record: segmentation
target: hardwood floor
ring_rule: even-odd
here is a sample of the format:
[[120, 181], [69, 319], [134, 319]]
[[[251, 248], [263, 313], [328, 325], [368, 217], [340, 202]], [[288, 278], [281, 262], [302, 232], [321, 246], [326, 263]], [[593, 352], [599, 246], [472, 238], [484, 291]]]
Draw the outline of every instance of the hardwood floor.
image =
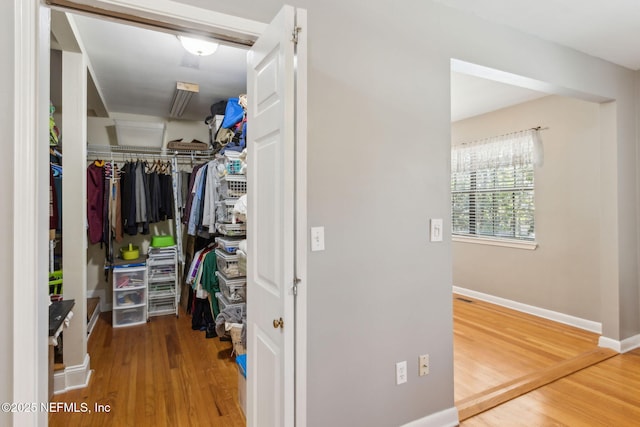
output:
[[470, 298], [454, 296], [454, 378], [456, 402], [462, 427], [472, 427], [603, 426], [636, 426], [640, 417], [640, 349], [619, 356], [613, 351], [596, 347], [598, 335]]
[[[50, 426], [189, 426], [240, 427], [245, 425], [245, 419], [237, 402], [237, 370], [234, 359], [231, 355], [231, 342], [221, 342], [218, 338], [206, 339], [203, 332], [191, 330], [191, 316], [181, 313], [180, 317], [170, 316], [155, 317], [145, 325], [112, 329], [111, 324], [111, 312], [101, 314], [97, 324], [89, 339], [88, 347], [93, 371], [88, 387], [53, 396], [53, 401], [73, 403], [80, 409], [83, 402], [92, 412], [81, 413], [65, 412], [51, 413], [49, 419]], [[100, 413], [95, 411], [95, 404], [109, 406], [109, 412]]]
[[454, 397], [457, 402], [479, 393], [549, 367], [561, 361], [570, 359], [597, 347], [598, 335], [582, 330], [471, 298], [454, 295], [453, 303], [454, 321], [454, 376], [455, 384]]

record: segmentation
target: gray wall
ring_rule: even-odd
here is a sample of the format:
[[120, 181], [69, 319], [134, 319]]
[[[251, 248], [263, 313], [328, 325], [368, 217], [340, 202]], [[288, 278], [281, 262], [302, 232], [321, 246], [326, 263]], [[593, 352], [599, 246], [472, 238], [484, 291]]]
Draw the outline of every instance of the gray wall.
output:
[[600, 205], [602, 201], [600, 185], [600, 139], [599, 106], [594, 103], [557, 96], [550, 96], [458, 122], [452, 123], [452, 144], [458, 144], [538, 126], [549, 127], [542, 131], [545, 158], [544, 165], [535, 169], [536, 241], [539, 245], [535, 251], [460, 242], [453, 242], [453, 283], [457, 286], [597, 322], [601, 322], [600, 283]]

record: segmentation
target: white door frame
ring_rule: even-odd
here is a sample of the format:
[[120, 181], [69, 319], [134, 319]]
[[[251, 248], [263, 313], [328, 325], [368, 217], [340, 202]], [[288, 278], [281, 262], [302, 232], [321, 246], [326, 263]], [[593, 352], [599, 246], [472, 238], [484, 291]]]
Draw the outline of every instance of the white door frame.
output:
[[[47, 332], [48, 313], [45, 304], [38, 304], [38, 310], [34, 310], [33, 300], [46, 301], [46, 286], [41, 286], [48, 270], [48, 257], [44, 256], [48, 216], [48, 193], [44, 163], [45, 155], [41, 142], [44, 136], [48, 137], [48, 121], [43, 120], [48, 116], [49, 98], [48, 72], [48, 68], [49, 46], [49, 9], [37, 0], [21, 1], [16, 0], [14, 17], [16, 42], [15, 71], [16, 93], [14, 97], [15, 125], [14, 147], [15, 153], [14, 212], [18, 213], [13, 230], [24, 231], [23, 225], [31, 226], [32, 233], [23, 234], [15, 233], [14, 251], [16, 255], [33, 253], [33, 247], [43, 253], [36, 257], [37, 267], [29, 273], [19, 270], [24, 262], [14, 259], [14, 343], [13, 388], [15, 401], [32, 402], [46, 402], [48, 396], [46, 376]], [[257, 38], [267, 24], [177, 3], [170, 0], [58, 0], [59, 4], [66, 7], [84, 9], [99, 8], [102, 12], [139, 18], [148, 22], [164, 23], [173, 28], [222, 35], [236, 40]], [[307, 328], [306, 255], [307, 240], [306, 235], [306, 107], [303, 107], [297, 127], [298, 148], [296, 154], [296, 270], [300, 281], [296, 309], [296, 396], [285, 396], [285, 399], [295, 399], [296, 425], [303, 427], [306, 423], [306, 332]], [[42, 425], [46, 423], [46, 413], [26, 413], [14, 418], [16, 425]], [[25, 348], [15, 344], [26, 336], [31, 336], [35, 339]], [[34, 377], [24, 382], [24, 372], [30, 372]], [[298, 88], [300, 95], [306, 97], [306, 88]], [[40, 120], [33, 120], [35, 111], [39, 113]], [[36, 298], [28, 298], [32, 293]]]

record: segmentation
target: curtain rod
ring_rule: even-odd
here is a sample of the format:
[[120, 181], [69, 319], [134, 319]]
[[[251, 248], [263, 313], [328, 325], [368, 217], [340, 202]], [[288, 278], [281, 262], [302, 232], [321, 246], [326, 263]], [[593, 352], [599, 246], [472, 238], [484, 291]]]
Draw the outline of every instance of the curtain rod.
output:
[[467, 142], [464, 142], [458, 145], [465, 145], [472, 144], [478, 142], [485, 141], [490, 139], [503, 137], [512, 135], [530, 130], [540, 131], [549, 129], [549, 127], [536, 126], [536, 127], [529, 128], [511, 132], [499, 135], [483, 138]]

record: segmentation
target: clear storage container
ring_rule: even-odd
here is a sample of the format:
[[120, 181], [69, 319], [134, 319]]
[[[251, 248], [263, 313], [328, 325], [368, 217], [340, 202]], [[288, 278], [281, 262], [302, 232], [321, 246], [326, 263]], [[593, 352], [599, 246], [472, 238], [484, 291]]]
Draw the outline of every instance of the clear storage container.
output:
[[217, 265], [217, 270], [223, 274], [228, 278], [232, 278], [241, 277], [242, 275], [239, 270], [238, 261], [237, 255], [232, 255], [227, 253], [220, 249], [215, 250]]
[[216, 273], [221, 293], [223, 294], [230, 303], [237, 303], [246, 302], [246, 278], [231, 279], [226, 277], [218, 271]]

